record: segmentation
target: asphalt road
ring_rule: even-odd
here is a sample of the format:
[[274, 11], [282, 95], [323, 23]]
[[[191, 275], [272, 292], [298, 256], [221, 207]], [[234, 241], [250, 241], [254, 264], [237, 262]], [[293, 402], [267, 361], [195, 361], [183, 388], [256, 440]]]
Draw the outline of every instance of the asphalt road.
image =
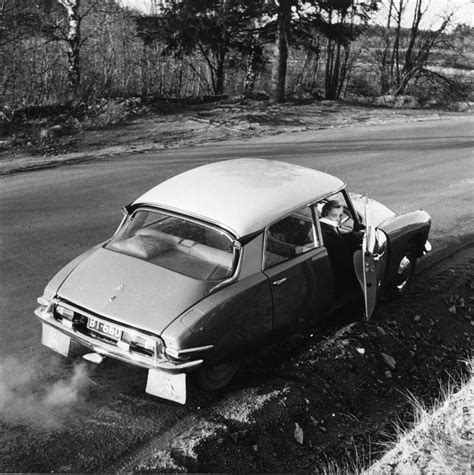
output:
[[434, 250], [445, 249], [474, 231], [474, 219], [472, 211], [474, 180], [473, 140], [474, 120], [472, 115], [447, 120], [391, 125], [327, 130], [259, 139], [238, 143], [222, 143], [185, 149], [171, 149], [155, 153], [114, 157], [110, 159], [17, 174], [0, 178], [0, 471], [103, 471], [182, 418], [212, 405], [217, 397], [191, 390], [190, 402], [184, 407], [153, 398], [144, 393], [146, 372], [112, 361], [106, 361], [86, 377], [74, 362], [66, 362], [40, 345], [40, 324], [32, 317], [37, 297], [53, 274], [76, 255], [111, 235], [121, 219], [120, 208], [154, 185], [184, 170], [213, 161], [238, 157], [262, 157], [283, 160], [327, 171], [345, 180], [350, 191], [365, 193], [401, 213], [420, 208], [427, 210], [433, 218], [431, 238]]

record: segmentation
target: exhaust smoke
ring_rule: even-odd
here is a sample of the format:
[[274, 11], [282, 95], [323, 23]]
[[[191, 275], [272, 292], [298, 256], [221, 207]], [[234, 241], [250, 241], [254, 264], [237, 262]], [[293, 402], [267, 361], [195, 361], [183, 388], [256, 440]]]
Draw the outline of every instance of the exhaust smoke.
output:
[[0, 420], [11, 423], [27, 424], [32, 426], [55, 427], [60, 426], [75, 405], [79, 405], [83, 400], [87, 389], [92, 383], [88, 376], [87, 364], [83, 362], [76, 363], [73, 367], [71, 374], [67, 378], [51, 383], [41, 382], [41, 372], [32, 365], [27, 365], [12, 357], [0, 359]]

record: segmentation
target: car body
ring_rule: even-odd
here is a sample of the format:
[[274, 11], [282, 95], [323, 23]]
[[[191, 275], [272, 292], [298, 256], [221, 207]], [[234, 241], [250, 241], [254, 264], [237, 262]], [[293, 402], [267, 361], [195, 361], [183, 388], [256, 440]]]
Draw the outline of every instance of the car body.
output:
[[[237, 159], [217, 162], [190, 170], [161, 183], [124, 208], [124, 218], [113, 237], [89, 250], [65, 266], [47, 285], [35, 313], [43, 326], [42, 343], [67, 357], [73, 341], [93, 351], [89, 359], [98, 361], [107, 356], [149, 369], [146, 392], [182, 403], [186, 401], [186, 374], [193, 371], [203, 387], [210, 390], [223, 387], [233, 375], [243, 354], [278, 335], [318, 322], [356, 295], [365, 294], [367, 318], [374, 308], [367, 301], [405, 292], [411, 278], [416, 260], [430, 249], [428, 238], [431, 220], [428, 214], [421, 210], [398, 216], [382, 204], [348, 192], [341, 179], [315, 170], [279, 161], [256, 159]], [[323, 205], [334, 198], [343, 206], [344, 213], [339, 231], [348, 236], [358, 235], [361, 239], [353, 258], [362, 288], [336, 289], [337, 271], [323, 239], [321, 216]], [[377, 284], [369, 290], [369, 276]]]

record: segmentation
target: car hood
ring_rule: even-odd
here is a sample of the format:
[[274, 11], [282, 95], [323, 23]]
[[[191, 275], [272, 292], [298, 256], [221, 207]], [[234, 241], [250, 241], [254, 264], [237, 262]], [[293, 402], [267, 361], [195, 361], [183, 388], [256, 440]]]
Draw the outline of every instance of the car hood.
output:
[[102, 248], [100, 248], [84, 259], [68, 276], [59, 289], [58, 296], [80, 307], [118, 322], [159, 335], [178, 316], [209, 293], [211, 283], [197, 280], [133, 257], [128, 256]]
[[350, 193], [350, 197], [357, 212], [361, 217], [364, 224], [365, 224], [365, 204], [367, 199], [367, 215], [369, 223], [373, 226], [377, 227], [384, 221], [389, 218], [395, 216], [395, 213], [387, 207], [374, 199], [368, 198], [362, 195]]

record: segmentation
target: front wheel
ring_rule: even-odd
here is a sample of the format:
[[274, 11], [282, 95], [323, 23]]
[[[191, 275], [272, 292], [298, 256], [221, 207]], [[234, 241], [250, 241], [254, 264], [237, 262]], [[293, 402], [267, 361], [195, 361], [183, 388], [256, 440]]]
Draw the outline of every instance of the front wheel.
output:
[[198, 386], [207, 391], [215, 391], [220, 389], [227, 385], [238, 370], [240, 366], [241, 360], [236, 358], [228, 361], [210, 364], [206, 364], [199, 369], [195, 374], [195, 380]]
[[412, 281], [416, 266], [417, 259], [411, 247], [408, 247], [400, 260], [398, 265], [397, 272], [394, 283], [392, 285], [392, 291], [391, 293], [392, 297], [397, 297], [402, 295], [406, 293]]

